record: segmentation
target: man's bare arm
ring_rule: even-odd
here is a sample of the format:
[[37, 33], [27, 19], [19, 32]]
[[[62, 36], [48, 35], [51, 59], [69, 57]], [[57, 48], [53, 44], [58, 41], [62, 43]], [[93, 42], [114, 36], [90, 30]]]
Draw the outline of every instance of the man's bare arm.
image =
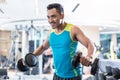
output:
[[37, 55], [41, 55], [45, 50], [49, 48], [49, 39], [48, 41], [49, 37], [48, 35], [47, 38], [43, 43], [43, 44], [40, 45], [33, 53], [33, 54]]

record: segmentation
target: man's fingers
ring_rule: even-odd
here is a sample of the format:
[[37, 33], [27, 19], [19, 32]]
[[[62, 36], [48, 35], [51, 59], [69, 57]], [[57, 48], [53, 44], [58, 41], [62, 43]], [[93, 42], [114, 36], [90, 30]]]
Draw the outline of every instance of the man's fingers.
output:
[[89, 66], [91, 63], [91, 62], [88, 58], [84, 57], [81, 57], [80, 59], [80, 63], [85, 66]]

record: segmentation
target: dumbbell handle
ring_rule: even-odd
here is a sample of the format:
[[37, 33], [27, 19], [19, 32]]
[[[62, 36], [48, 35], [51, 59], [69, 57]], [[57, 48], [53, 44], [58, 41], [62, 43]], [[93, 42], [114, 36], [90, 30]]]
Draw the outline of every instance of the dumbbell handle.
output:
[[94, 75], [97, 73], [98, 73], [99, 65], [99, 59], [97, 58], [95, 58], [93, 62], [91, 60], [91, 63], [87, 66], [91, 66], [91, 74]]
[[[99, 67], [98, 63], [99, 65], [99, 59], [94, 57], [94, 60], [93, 58], [90, 64], [90, 65], [87, 66], [91, 66], [91, 74], [94, 75], [98, 72], [98, 67], [99, 69], [98, 65]], [[73, 68], [75, 68], [79, 65], [80, 61], [80, 58], [82, 58], [82, 52], [76, 52], [76, 53], [72, 61]]]
[[[82, 52], [78, 52], [80, 51], [76, 52], [76, 53], [72, 61], [72, 64], [75, 69], [79, 64], [80, 62], [80, 58], [84, 58], [87, 59], [84, 57], [82, 57]], [[95, 59], [91, 59], [93, 60], [89, 60], [91, 61], [90, 65], [87, 66], [92, 66], [94, 62], [92, 62], [96, 60]]]

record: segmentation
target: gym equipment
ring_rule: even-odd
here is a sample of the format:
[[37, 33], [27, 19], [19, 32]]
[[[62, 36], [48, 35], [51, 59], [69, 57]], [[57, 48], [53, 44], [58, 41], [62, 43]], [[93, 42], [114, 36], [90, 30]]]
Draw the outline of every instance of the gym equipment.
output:
[[37, 56], [33, 55], [35, 54], [29, 53], [25, 56], [25, 60], [22, 58], [18, 60], [17, 66], [19, 70], [25, 72], [23, 71], [28, 71], [30, 67], [34, 67], [37, 66], [38, 63]]
[[32, 53], [34, 52], [35, 46], [35, 41], [34, 40], [30, 40], [29, 43], [29, 52]]
[[112, 68], [111, 70], [112, 74], [115, 79], [120, 79], [120, 69], [118, 68]]
[[76, 52], [76, 53], [72, 61], [73, 68], [75, 68], [79, 65], [80, 61], [80, 57], [82, 56], [82, 52]]
[[[82, 52], [78, 52], [80, 51], [76, 52], [76, 53], [72, 61], [73, 68], [76, 68], [80, 63], [80, 59], [82, 55]], [[93, 63], [91, 62], [92, 63], [88, 66], [91, 66], [91, 74], [94, 75], [98, 72], [98, 69], [99, 59], [97, 58], [96, 57]]]
[[113, 75], [112, 72], [112, 67], [110, 66], [106, 66], [106, 72], [107, 74], [106, 75], [112, 76]]
[[25, 72], [23, 71], [28, 71], [29, 69], [29, 67], [23, 64], [23, 59], [22, 58], [18, 60], [17, 67], [20, 71]]
[[7, 69], [0, 69], [0, 80], [9, 79], [7, 71]]
[[112, 80], [116, 80], [120, 79], [120, 69], [116, 67], [115, 69], [115, 67], [107, 66], [106, 67], [106, 73], [108, 73], [103, 75], [107, 78], [104, 80], [109, 80], [107, 79]]
[[37, 58], [37, 56], [33, 55], [35, 54], [29, 53], [25, 56], [25, 62], [29, 67], [33, 67], [37, 65], [38, 61]]
[[16, 62], [18, 58], [18, 53], [17, 55], [18, 51], [19, 41], [20, 36], [18, 31], [16, 29], [15, 31], [11, 31], [11, 35], [10, 38], [12, 42], [11, 43], [11, 48], [9, 54], [9, 56], [7, 64], [8, 65], [10, 69], [16, 69]]

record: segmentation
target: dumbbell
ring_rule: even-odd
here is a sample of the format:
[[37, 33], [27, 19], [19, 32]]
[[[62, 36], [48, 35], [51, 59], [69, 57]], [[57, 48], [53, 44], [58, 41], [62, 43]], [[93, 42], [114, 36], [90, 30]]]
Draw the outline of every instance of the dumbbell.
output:
[[24, 60], [23, 58], [22, 58], [18, 60], [17, 66], [18, 70], [22, 71], [22, 72], [30, 70], [29, 69], [29, 68], [37, 66], [38, 62], [37, 56], [33, 55], [35, 54], [29, 53], [25, 56]]
[[[78, 52], [80, 51], [76, 52], [76, 53], [72, 61], [72, 65], [74, 69], [75, 68], [80, 64], [80, 59], [82, 56], [82, 52]], [[92, 63], [88, 66], [91, 66], [91, 74], [94, 75], [98, 72], [98, 69], [99, 59], [97, 58], [96, 57], [93, 63], [91, 62]]]

